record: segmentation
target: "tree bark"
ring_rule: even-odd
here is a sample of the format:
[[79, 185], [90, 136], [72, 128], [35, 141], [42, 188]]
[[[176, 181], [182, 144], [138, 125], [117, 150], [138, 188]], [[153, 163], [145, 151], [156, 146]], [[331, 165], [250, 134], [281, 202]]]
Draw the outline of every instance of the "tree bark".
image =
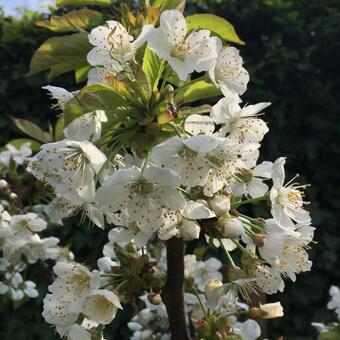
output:
[[165, 304], [167, 310], [169, 321], [172, 340], [190, 340], [191, 338], [189, 332], [188, 326], [186, 321], [187, 317], [185, 310], [184, 295], [184, 259], [185, 249], [184, 240], [174, 237], [167, 241], [167, 280], [165, 286], [162, 291], [162, 299]]

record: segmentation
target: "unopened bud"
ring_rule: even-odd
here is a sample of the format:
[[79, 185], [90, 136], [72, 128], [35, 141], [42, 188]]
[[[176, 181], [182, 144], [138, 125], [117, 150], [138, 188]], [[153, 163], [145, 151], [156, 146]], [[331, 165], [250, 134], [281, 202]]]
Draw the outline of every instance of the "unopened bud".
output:
[[203, 329], [201, 328], [205, 328], [208, 324], [206, 320], [202, 319], [196, 321], [197, 327], [198, 328]]
[[274, 318], [281, 317], [284, 315], [283, 310], [283, 308], [280, 302], [275, 302], [277, 303], [272, 303], [261, 305], [260, 303], [260, 309], [262, 312], [262, 317], [266, 319], [270, 319]]
[[3, 179], [0, 179], [0, 189], [5, 189], [9, 187], [7, 186], [9, 186], [7, 181]]
[[159, 305], [162, 301], [161, 295], [158, 293], [151, 293], [147, 295], [147, 298], [150, 303], [154, 305]]
[[253, 237], [253, 241], [255, 245], [259, 247], [263, 247], [264, 245], [265, 236], [261, 234], [255, 234]]
[[205, 292], [207, 295], [213, 291], [215, 289], [222, 286], [223, 284], [220, 280], [216, 279], [210, 279], [205, 285]]
[[251, 318], [260, 318], [264, 315], [263, 314], [260, 308], [255, 307], [251, 307], [249, 311], [249, 314]]
[[13, 192], [12, 191], [9, 195], [9, 198], [14, 201], [15, 200], [17, 199], [17, 194], [16, 194]]
[[184, 219], [179, 227], [180, 234], [183, 239], [183, 240], [188, 241], [199, 238], [200, 231], [200, 227], [196, 222]]
[[165, 91], [165, 93], [169, 94], [174, 92], [174, 88], [171, 84], [167, 84], [164, 89]]
[[227, 215], [224, 215], [218, 219], [218, 224], [220, 225], [222, 234], [226, 237], [232, 239], [238, 239], [244, 232], [244, 230], [243, 225], [241, 221], [234, 217], [231, 217]]
[[230, 198], [224, 195], [217, 195], [219, 196], [214, 196], [210, 201], [209, 199], [209, 204], [212, 209], [215, 213], [217, 217], [219, 217], [223, 215], [228, 212], [229, 212], [230, 208]]

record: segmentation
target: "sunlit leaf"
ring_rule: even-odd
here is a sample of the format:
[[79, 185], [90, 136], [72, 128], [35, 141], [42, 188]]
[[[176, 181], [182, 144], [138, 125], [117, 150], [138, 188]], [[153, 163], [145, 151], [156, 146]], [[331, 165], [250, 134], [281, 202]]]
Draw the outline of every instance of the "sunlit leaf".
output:
[[232, 24], [223, 18], [215, 15], [209, 14], [196, 14], [186, 17], [188, 28], [190, 30], [208, 29], [214, 34], [218, 36], [223, 40], [243, 45], [246, 43], [240, 39], [237, 34]]
[[18, 128], [27, 135], [41, 142], [46, 143], [50, 142], [54, 139], [50, 132], [46, 132], [40, 129], [40, 127], [33, 123], [25, 119], [13, 118], [13, 121]]
[[179, 5], [181, 1], [179, 0], [156, 0], [151, 4], [154, 6], [160, 6], [161, 12], [166, 11], [164, 10], [174, 9]]
[[33, 56], [31, 60], [29, 74], [27, 75], [33, 75], [43, 71], [50, 70], [50, 76], [56, 76], [71, 71], [75, 70], [88, 65], [86, 57], [92, 47], [88, 41], [88, 37], [87, 33], [76, 33], [70, 35], [51, 38], [44, 42], [38, 49]]
[[158, 83], [160, 79], [163, 69], [161, 61], [161, 59], [153, 52], [150, 49], [146, 48], [143, 60], [143, 64], [142, 66], [143, 70], [147, 76], [151, 85], [153, 91], [157, 90]]
[[39, 27], [43, 27], [55, 32], [76, 32], [80, 29], [84, 29], [93, 25], [93, 23], [100, 23], [103, 19], [103, 15], [99, 12], [94, 10], [86, 9], [81, 9], [66, 13], [61, 16], [53, 16], [48, 20], [42, 20], [35, 23]]
[[176, 92], [175, 99], [176, 103], [182, 104], [204, 99], [214, 97], [221, 95], [220, 89], [217, 89], [215, 85], [207, 82], [203, 80], [198, 80], [190, 83], [182, 87]]

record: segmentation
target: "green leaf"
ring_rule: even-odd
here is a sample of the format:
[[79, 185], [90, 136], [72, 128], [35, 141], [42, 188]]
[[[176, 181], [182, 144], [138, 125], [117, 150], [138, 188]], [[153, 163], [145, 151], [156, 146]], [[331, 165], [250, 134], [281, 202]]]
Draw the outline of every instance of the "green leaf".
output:
[[186, 17], [188, 29], [189, 31], [203, 29], [208, 29], [213, 33], [218, 36], [223, 40], [231, 42], [238, 44], [243, 45], [246, 43], [240, 39], [237, 34], [232, 24], [231, 24], [225, 19], [215, 15], [209, 14], [197, 14]]
[[30, 148], [31, 148], [33, 152], [39, 151], [41, 144], [35, 140], [27, 138], [17, 138], [19, 139], [14, 139], [8, 142], [8, 144], [10, 144], [16, 147], [17, 148], [19, 148], [24, 144], [29, 142], [30, 144]]
[[163, 69], [163, 65], [161, 59], [153, 52], [150, 49], [146, 48], [143, 60], [143, 63], [142, 68], [144, 72], [148, 78], [151, 85], [153, 91], [157, 91], [158, 87], [158, 83], [160, 79]]
[[97, 84], [87, 86], [82, 89], [71, 102], [69, 102], [65, 109], [64, 116], [66, 126], [72, 122], [76, 118], [80, 116], [84, 113], [96, 110], [104, 110], [111, 122], [118, 121], [124, 118], [126, 113], [131, 111], [131, 103], [124, 95], [118, 92], [118, 90], [110, 86]]
[[39, 141], [44, 143], [48, 143], [52, 141], [53, 140], [53, 136], [49, 132], [45, 132], [42, 130], [35, 124], [27, 120], [23, 119], [13, 118], [12, 120], [19, 129], [27, 135]]
[[160, 6], [161, 9], [160, 12], [171, 9], [175, 9], [179, 5], [181, 1], [179, 0], [155, 0], [152, 4], [152, 6]]
[[75, 80], [77, 84], [78, 84], [87, 80], [87, 75], [90, 70], [92, 67], [89, 65], [85, 66], [84, 66], [76, 70], [75, 71]]
[[36, 26], [43, 27], [55, 32], [77, 32], [81, 29], [87, 28], [93, 24], [93, 22], [99, 22], [103, 21], [103, 15], [99, 12], [94, 10], [86, 9], [87, 8], [73, 11], [66, 13], [61, 16], [53, 16], [48, 20], [43, 20], [36, 22]]
[[57, 7], [66, 6], [82, 6], [91, 5], [106, 6], [110, 6], [112, 2], [112, 0], [57, 0], [56, 3]]
[[75, 70], [88, 65], [86, 57], [92, 47], [88, 41], [88, 37], [87, 33], [76, 33], [74, 34], [51, 38], [44, 42], [38, 49], [33, 56], [31, 60], [29, 74], [27, 75], [32, 75], [46, 70], [50, 70], [50, 75], [51, 77]]
[[185, 85], [176, 92], [175, 99], [176, 103], [182, 104], [196, 101], [204, 99], [221, 95], [220, 90], [215, 87], [216, 86], [203, 80], [196, 80]]

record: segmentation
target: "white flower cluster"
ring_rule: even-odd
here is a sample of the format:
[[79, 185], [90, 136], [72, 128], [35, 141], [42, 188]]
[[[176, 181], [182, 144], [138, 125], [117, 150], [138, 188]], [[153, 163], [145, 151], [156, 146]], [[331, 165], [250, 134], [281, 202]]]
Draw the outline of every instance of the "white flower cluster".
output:
[[[1, 174], [5, 177], [0, 180], [0, 195], [2, 199], [0, 207], [0, 294], [8, 297], [15, 302], [27, 298], [34, 298], [38, 296], [35, 283], [31, 281], [25, 281], [21, 273], [29, 270], [29, 265], [33, 265], [39, 261], [67, 259], [73, 256], [67, 249], [59, 247], [59, 239], [55, 237], [42, 237], [41, 235], [47, 228], [49, 223], [53, 223], [49, 217], [48, 213], [44, 216], [36, 212], [27, 212], [30, 207], [19, 207], [17, 200], [22, 198], [13, 191], [12, 184], [16, 180], [9, 175], [13, 164], [17, 171], [19, 167], [27, 163], [32, 152], [30, 148], [30, 143], [25, 143], [19, 149], [9, 144], [6, 145], [6, 149], [0, 153]], [[40, 209], [46, 209], [47, 206], [41, 205]], [[33, 210], [38, 207], [32, 207]]]
[[329, 290], [330, 300], [327, 305], [327, 308], [334, 311], [336, 315], [337, 320], [338, 321], [327, 324], [320, 322], [312, 322], [312, 326], [316, 328], [318, 332], [322, 333], [328, 333], [329, 331], [329, 334], [324, 334], [327, 336], [328, 335], [330, 339], [334, 337], [335, 338], [339, 336], [340, 334], [340, 291], [339, 287], [335, 286], [331, 286]]
[[101, 284], [99, 271], [90, 271], [83, 265], [73, 262], [68, 263], [64, 262], [58, 262], [53, 269], [57, 277], [53, 284], [48, 287], [50, 293], [45, 296], [44, 303], [44, 307], [43, 316], [47, 322], [55, 325], [57, 330], [61, 337], [68, 336], [71, 340], [83, 338], [83, 333], [91, 340], [91, 335], [88, 331], [76, 323], [80, 315], [85, 316], [92, 324], [91, 328], [95, 328], [100, 324], [104, 325], [110, 323], [116, 314], [118, 308], [122, 308], [116, 294], [110, 290], [100, 288]]
[[[204, 235], [209, 245], [223, 250], [230, 266], [231, 282], [216, 288], [213, 295], [205, 289], [210, 280], [222, 281], [221, 263], [215, 258], [197, 262], [193, 255], [186, 256], [186, 277], [193, 279], [195, 287], [207, 306], [218, 316], [226, 310], [233, 313], [243, 308], [238, 299], [239, 291], [246, 295], [257, 288], [270, 295], [284, 289], [284, 276], [294, 281], [298, 273], [310, 270], [311, 264], [306, 250], [313, 237], [310, 214], [305, 210], [304, 187], [285, 179], [285, 157], [278, 158], [274, 163], [267, 161], [259, 163], [259, 147], [269, 128], [262, 118], [263, 110], [271, 104], [264, 102], [253, 105], [243, 105], [239, 96], [246, 91], [249, 78], [237, 49], [224, 44], [207, 30], [188, 31], [185, 17], [178, 10], [168, 10], [161, 13], [159, 26], [146, 25], [135, 40], [119, 22], [111, 21], [92, 30], [88, 39], [94, 47], [88, 55], [88, 62], [95, 67], [89, 72], [89, 84], [100, 83], [108, 85], [134, 63], [138, 48], [147, 42], [147, 47], [168, 65], [181, 81], [186, 81], [193, 72], [206, 72], [206, 76], [224, 96], [211, 108], [209, 115], [193, 114], [170, 123], [176, 134], [151, 147], [146, 157], [139, 159], [129, 144], [113, 157], [106, 148], [101, 148], [102, 132], [109, 122], [106, 112], [96, 109], [85, 113], [64, 128], [64, 140], [43, 145], [30, 164], [27, 170], [54, 189], [63, 217], [82, 210], [94, 224], [101, 228], [108, 224], [118, 226], [109, 232], [110, 243], [104, 249], [105, 258], [99, 263], [108, 270], [115, 262], [114, 243], [125, 245], [133, 242], [137, 248], [144, 248], [150, 239], [167, 240], [175, 236], [189, 242]], [[112, 291], [99, 288], [99, 276], [79, 264], [58, 264], [55, 268], [57, 278], [45, 300], [44, 319], [56, 326], [63, 337], [81, 314], [88, 319], [101, 324], [110, 323], [120, 305], [118, 298]], [[245, 339], [255, 339], [260, 335], [258, 325], [251, 320], [241, 323], [230, 320], [231, 329]], [[143, 339], [149, 336], [143, 329], [149, 322], [150, 310], [136, 316], [129, 327], [135, 332], [133, 339]], [[243, 206], [262, 201], [268, 201], [272, 218], [250, 217]], [[59, 88], [45, 87], [58, 102], [58, 106], [62, 109], [78, 95]], [[42, 230], [42, 224], [35, 221], [31, 227], [27, 219], [26, 233]], [[263, 316], [268, 316], [276, 308], [275, 316], [281, 316], [281, 311], [275, 307], [262, 308]], [[241, 252], [241, 264], [236, 266], [230, 254], [235, 251]], [[35, 258], [30, 248], [26, 255], [32, 262]], [[240, 287], [235, 294], [233, 286]], [[252, 335], [245, 335], [252, 328]]]

